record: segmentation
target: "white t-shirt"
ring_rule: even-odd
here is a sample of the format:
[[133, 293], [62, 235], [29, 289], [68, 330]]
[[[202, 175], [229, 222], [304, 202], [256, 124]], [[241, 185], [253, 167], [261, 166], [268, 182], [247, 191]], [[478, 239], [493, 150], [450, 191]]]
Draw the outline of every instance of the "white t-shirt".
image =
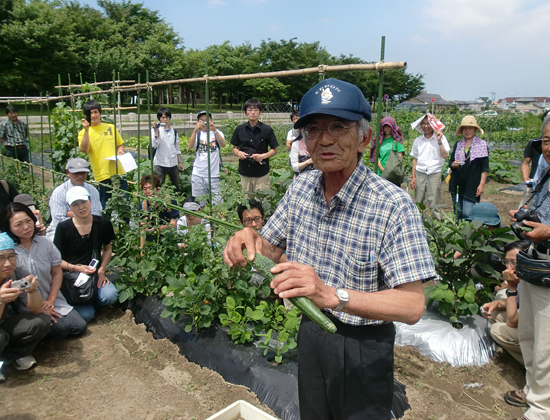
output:
[[298, 129], [290, 129], [287, 135], [286, 141], [291, 141], [295, 139], [299, 136], [300, 132]]
[[[208, 177], [208, 157], [206, 132], [202, 131], [200, 133], [200, 141], [193, 167], [192, 175], [204, 177]], [[215, 133], [210, 130], [210, 163], [211, 177], [219, 177], [220, 161], [220, 150], [218, 145], [216, 142]], [[196, 137], [193, 142], [193, 146], [196, 150]], [[220, 131], [217, 132], [225, 139], [224, 134]]]
[[[185, 214], [178, 219], [177, 224], [177, 232], [182, 235], [186, 235], [188, 231], [187, 218]], [[211, 227], [209, 223], [204, 219], [201, 219], [201, 224], [205, 225], [205, 230], [207, 233], [208, 242], [210, 245], [211, 241]], [[182, 245], [178, 242], [178, 246]]]
[[[416, 171], [429, 175], [440, 172], [445, 160], [441, 156], [437, 139], [435, 132], [434, 132], [431, 138], [426, 138], [423, 134], [414, 140], [410, 155], [417, 159]], [[441, 141], [445, 150], [449, 153], [450, 149], [448, 142], [445, 136], [443, 134]]]

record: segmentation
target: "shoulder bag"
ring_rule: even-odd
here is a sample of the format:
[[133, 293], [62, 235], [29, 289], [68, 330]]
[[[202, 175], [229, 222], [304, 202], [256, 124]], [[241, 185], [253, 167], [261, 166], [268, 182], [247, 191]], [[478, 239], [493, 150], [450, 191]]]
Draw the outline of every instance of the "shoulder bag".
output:
[[396, 145], [398, 140], [394, 140], [393, 146], [383, 171], [380, 176], [395, 184], [399, 185], [403, 182], [404, 178], [404, 174], [403, 159], [399, 155]]

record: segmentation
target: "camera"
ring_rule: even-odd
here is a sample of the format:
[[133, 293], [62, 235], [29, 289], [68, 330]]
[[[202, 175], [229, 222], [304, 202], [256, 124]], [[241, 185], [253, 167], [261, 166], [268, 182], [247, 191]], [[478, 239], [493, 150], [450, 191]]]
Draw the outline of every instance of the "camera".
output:
[[11, 286], [11, 288], [15, 288], [21, 290], [25, 290], [31, 287], [31, 282], [27, 279], [20, 279], [22, 280], [18, 280], [12, 281]]
[[532, 208], [530, 209], [522, 209], [518, 211], [515, 215], [516, 222], [512, 223], [510, 227], [516, 236], [520, 239], [524, 239], [522, 227], [524, 227], [524, 221], [529, 221], [539, 223], [541, 223], [541, 221], [537, 214], [537, 210]]

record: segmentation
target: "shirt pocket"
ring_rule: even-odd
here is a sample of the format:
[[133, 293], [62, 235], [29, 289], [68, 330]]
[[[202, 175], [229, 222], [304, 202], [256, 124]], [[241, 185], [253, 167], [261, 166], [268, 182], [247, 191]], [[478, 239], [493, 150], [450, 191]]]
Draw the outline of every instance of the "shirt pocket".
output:
[[341, 269], [342, 275], [340, 280], [344, 283], [338, 287], [348, 288], [353, 290], [369, 292], [376, 291], [377, 289], [378, 263], [374, 253], [366, 253], [362, 255], [345, 255]]

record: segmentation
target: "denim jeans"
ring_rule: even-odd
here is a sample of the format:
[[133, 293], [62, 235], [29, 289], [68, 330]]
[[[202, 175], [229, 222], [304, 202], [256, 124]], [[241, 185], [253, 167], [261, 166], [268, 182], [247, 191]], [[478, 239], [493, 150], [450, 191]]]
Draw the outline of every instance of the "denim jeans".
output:
[[116, 286], [111, 282], [106, 284], [98, 290], [98, 299], [95, 304], [85, 305], [74, 305], [74, 308], [78, 313], [87, 323], [93, 319], [95, 315], [95, 311], [100, 307], [114, 304], [118, 299], [118, 292]]
[[52, 323], [50, 331], [46, 337], [48, 339], [59, 339], [64, 338], [70, 335], [74, 336], [83, 334], [87, 328], [87, 323], [80, 315], [77, 310], [73, 310], [60, 318], [55, 317], [55, 324], [53, 321]]
[[458, 195], [458, 202], [456, 193], [451, 193], [453, 204], [453, 210], [457, 215], [457, 219], [460, 220], [467, 219], [471, 215], [472, 209], [476, 202], [470, 200], [466, 198], [461, 195]]

